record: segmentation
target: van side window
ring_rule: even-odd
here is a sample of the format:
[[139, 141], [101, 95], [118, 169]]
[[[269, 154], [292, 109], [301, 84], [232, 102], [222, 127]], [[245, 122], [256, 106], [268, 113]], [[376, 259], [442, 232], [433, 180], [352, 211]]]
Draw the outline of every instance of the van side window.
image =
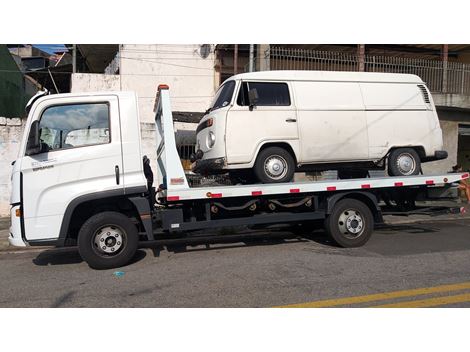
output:
[[248, 96], [249, 90], [256, 89], [258, 94], [258, 106], [290, 106], [291, 104], [288, 86], [286, 83], [257, 82], [243, 82], [242, 86], [241, 86], [237, 100], [237, 104], [241, 106], [245, 106], [249, 105]]
[[39, 123], [40, 139], [42, 143], [42, 152], [98, 144], [110, 143], [109, 105], [106, 103], [93, 103], [91, 104], [59, 105], [50, 107], [45, 110], [42, 115]]

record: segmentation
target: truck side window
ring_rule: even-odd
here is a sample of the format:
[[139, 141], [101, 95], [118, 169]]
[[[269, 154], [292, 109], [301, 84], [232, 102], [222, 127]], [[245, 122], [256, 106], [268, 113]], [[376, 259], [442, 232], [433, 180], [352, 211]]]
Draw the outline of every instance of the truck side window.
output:
[[42, 114], [39, 125], [40, 135], [40, 139], [47, 151], [99, 144], [110, 143], [109, 105], [106, 103], [91, 103], [89, 104], [59, 105], [47, 108]]

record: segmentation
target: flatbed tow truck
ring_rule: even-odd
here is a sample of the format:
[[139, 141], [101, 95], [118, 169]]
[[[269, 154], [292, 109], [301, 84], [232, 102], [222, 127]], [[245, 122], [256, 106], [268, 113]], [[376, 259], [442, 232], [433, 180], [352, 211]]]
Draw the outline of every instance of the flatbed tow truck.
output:
[[[81, 256], [91, 267], [99, 269], [112, 268], [126, 265], [133, 257], [138, 247], [194, 239], [205, 240], [210, 237], [198, 230], [245, 226], [258, 227], [282, 224], [308, 224], [323, 228], [339, 247], [356, 247], [364, 245], [372, 235], [375, 224], [383, 222], [383, 214], [397, 215], [459, 213], [465, 210], [460, 207], [417, 207], [416, 201], [437, 199], [457, 183], [469, 177], [469, 173], [459, 173], [397, 177], [382, 177], [269, 184], [257, 184], [222, 186], [190, 187], [177, 152], [169, 89], [167, 85], [160, 85], [158, 89], [155, 112], [157, 163], [156, 177], [158, 186], [155, 205], [148, 199], [154, 199], [148, 187], [134, 187], [134, 191], [129, 190], [111, 196], [108, 192], [93, 192], [94, 197], [80, 196], [86, 206], [80, 207], [80, 203], [72, 201], [68, 204], [60, 222], [60, 232], [51, 240], [30, 240], [25, 229], [25, 202], [22, 194], [12, 202], [12, 226], [10, 242], [15, 245], [43, 245], [70, 246], [77, 245]], [[219, 231], [209, 238], [223, 238]], [[116, 170], [116, 183], [119, 184], [119, 172]], [[22, 231], [15, 230], [15, 224], [20, 227]], [[81, 213], [73, 210], [81, 208]]]

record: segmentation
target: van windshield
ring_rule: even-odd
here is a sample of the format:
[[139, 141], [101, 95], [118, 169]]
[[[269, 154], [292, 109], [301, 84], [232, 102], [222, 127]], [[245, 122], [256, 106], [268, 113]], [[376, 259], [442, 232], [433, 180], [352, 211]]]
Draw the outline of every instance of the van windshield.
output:
[[235, 85], [235, 81], [229, 81], [225, 83], [218, 89], [218, 90], [214, 98], [213, 102], [207, 112], [208, 113], [209, 112], [226, 106], [231, 102], [234, 90]]

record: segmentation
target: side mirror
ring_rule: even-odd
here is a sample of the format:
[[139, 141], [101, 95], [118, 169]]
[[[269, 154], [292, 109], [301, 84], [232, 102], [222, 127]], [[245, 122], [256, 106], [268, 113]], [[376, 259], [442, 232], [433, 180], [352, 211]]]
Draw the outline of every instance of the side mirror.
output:
[[259, 95], [258, 97], [257, 89], [251, 89], [250, 91], [249, 89], [248, 95], [249, 103], [249, 107], [250, 111], [252, 111], [254, 106], [258, 103]]
[[30, 128], [30, 132], [28, 137], [26, 149], [26, 155], [32, 155], [37, 154], [39, 153], [41, 148], [40, 149], [39, 122], [40, 121], [37, 120], [33, 121]]

